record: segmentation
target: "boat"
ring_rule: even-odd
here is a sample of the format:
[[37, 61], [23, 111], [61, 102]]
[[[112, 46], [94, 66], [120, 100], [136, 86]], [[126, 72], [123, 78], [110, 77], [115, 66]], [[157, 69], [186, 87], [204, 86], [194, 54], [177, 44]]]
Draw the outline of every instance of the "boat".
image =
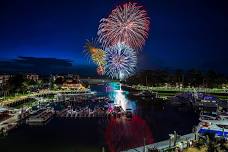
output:
[[133, 118], [133, 114], [132, 109], [128, 108], [128, 110], [127, 108], [125, 114], [127, 119], [130, 120]]
[[198, 126], [197, 132], [202, 135], [209, 133], [215, 134], [215, 136], [222, 137], [228, 139], [228, 115], [221, 114], [217, 115], [215, 114], [214, 116], [208, 115], [201, 115], [199, 119], [200, 121], [199, 125]]
[[228, 121], [228, 113], [221, 113], [219, 116], [219, 117], [221, 120], [225, 120]]
[[217, 120], [219, 117], [217, 113], [218, 112], [201, 112], [200, 115], [199, 119], [200, 121], [209, 120]]
[[201, 112], [200, 115], [199, 119], [200, 121], [207, 120], [227, 120], [228, 122], [228, 114], [226, 111], [225, 113], [219, 112]]

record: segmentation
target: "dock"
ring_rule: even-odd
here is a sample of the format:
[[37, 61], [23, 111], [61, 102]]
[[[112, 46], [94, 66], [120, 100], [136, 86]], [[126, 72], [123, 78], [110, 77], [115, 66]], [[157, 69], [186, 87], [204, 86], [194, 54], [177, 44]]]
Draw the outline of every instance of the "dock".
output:
[[93, 111], [89, 109], [90, 110], [86, 109], [85, 111], [85, 109], [78, 111], [68, 110], [64, 109], [63, 111], [59, 112], [57, 116], [61, 118], [86, 118], [99, 117], [103, 117], [107, 116], [107, 113], [104, 111], [93, 110]]
[[30, 125], [42, 125], [44, 124], [53, 117], [54, 113], [54, 112], [48, 109], [34, 116], [32, 116], [26, 120], [26, 123]]
[[18, 115], [14, 114], [16, 115], [11, 115], [10, 118], [9, 118], [5, 120], [0, 122], [0, 134], [7, 134], [7, 132], [15, 128], [16, 127], [17, 127], [18, 122], [19, 118], [18, 120]]

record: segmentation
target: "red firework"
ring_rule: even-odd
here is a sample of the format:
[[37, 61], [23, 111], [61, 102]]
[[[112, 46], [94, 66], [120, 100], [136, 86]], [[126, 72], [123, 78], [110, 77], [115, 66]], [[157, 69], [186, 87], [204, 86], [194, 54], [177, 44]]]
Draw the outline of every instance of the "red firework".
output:
[[145, 40], [148, 36], [149, 26], [150, 23], [149, 18], [146, 11], [141, 7], [143, 6], [138, 6], [137, 3], [133, 3], [129, 2], [122, 5], [117, 6], [111, 13], [108, 17], [109, 18], [104, 18], [102, 19], [98, 29], [98, 34], [100, 42], [102, 42], [104, 46], [108, 47], [117, 44], [118, 42], [122, 42], [126, 44], [135, 49], [139, 49], [143, 47]]

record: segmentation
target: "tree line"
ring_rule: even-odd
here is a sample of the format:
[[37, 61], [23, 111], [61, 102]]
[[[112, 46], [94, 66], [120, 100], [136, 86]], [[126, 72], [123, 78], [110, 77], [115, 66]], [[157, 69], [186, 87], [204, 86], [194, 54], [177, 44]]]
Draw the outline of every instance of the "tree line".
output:
[[173, 86], [177, 84], [182, 84], [184, 88], [185, 87], [189, 86], [194, 87], [198, 87], [217, 88], [228, 87], [227, 85], [228, 83], [228, 79], [227, 75], [221, 74], [216, 72], [212, 70], [209, 70], [205, 72], [203, 72], [199, 70], [193, 69], [186, 71], [179, 69], [178, 69], [173, 72], [171, 72], [164, 70], [145, 70], [137, 73], [126, 80], [127, 83], [132, 85], [133, 84], [140, 84], [150, 86], [163, 86], [166, 84], [172, 85]]

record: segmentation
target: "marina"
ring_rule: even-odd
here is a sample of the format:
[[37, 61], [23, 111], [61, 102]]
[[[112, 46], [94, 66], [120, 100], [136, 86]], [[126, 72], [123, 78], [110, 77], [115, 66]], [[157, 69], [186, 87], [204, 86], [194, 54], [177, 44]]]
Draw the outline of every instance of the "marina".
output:
[[227, 69], [228, 53], [228, 6], [227, 0], [215, 1], [202, 0], [178, 1], [142, 0], [74, 0], [69, 1], [51, 0], [0, 0], [0, 50], [1, 54], [0, 63], [0, 152], [228, 152], [228, 73]]
[[[144, 112], [147, 113], [147, 110], [143, 111], [139, 110], [144, 107], [134, 101], [130, 101], [125, 94], [127, 92], [119, 92], [111, 89], [106, 92], [106, 87], [110, 88], [114, 84], [105, 85], [99, 85], [91, 86], [91, 90], [96, 92], [96, 98], [93, 94], [92, 98], [85, 96], [84, 97], [80, 96], [76, 97], [74, 101], [68, 101], [70, 100], [63, 101], [59, 100], [55, 103], [50, 102], [50, 104], [46, 103], [47, 107], [54, 108], [55, 114], [51, 117], [53, 117], [46, 125], [42, 126], [42, 130], [46, 130], [41, 133], [45, 138], [49, 134], [45, 135], [44, 133], [51, 130], [45, 128], [51, 125], [55, 122], [59, 123], [62, 121], [64, 122], [67, 128], [68, 120], [70, 124], [70, 122], [75, 121], [79, 124], [83, 122], [91, 123], [95, 121], [98, 121], [94, 124], [99, 124], [101, 130], [99, 132], [105, 135], [107, 125], [109, 124], [109, 120], [116, 119], [122, 119], [127, 122], [131, 122], [131, 115], [139, 115], [143, 118], [147, 120], [147, 124], [152, 131], [153, 141], [159, 141], [167, 139], [167, 133], [173, 132], [173, 125], [170, 129], [165, 131], [163, 129], [163, 135], [157, 131], [152, 127], [156, 124], [157, 127], [160, 118], [155, 116], [151, 111], [150, 114], [154, 120], [152, 121], [145, 117]], [[156, 113], [160, 113], [168, 118], [172, 115], [180, 115], [175, 112], [171, 112], [169, 106], [168, 106], [165, 111], [160, 111], [152, 110]], [[181, 130], [182, 126], [176, 126], [176, 130], [181, 133], [188, 133], [192, 129], [191, 125], [185, 125], [190, 128], [186, 130]], [[10, 136], [14, 134], [18, 131], [27, 126], [24, 123], [22, 126], [18, 126], [14, 131], [13, 129], [7, 138], [11, 138]], [[27, 117], [27, 121], [37, 115], [37, 112], [33, 112], [33, 115]], [[101, 147], [106, 143], [105, 139], [99, 140], [102, 144], [97, 147]], [[123, 143], [124, 149], [128, 149], [127, 143]], [[91, 133], [91, 136], [95, 136], [96, 133]], [[124, 104], [119, 101], [120, 99], [124, 101]], [[40, 103], [36, 106], [43, 107]], [[188, 114], [188, 118], [192, 117], [191, 114]], [[106, 113], [101, 112], [105, 109]], [[64, 138], [59, 141], [67, 140]], [[39, 129], [39, 125], [35, 128]], [[136, 131], [140, 134], [140, 130]], [[135, 124], [140, 123], [136, 121]], [[46, 138], [52, 138], [51, 136]], [[182, 121], [182, 118], [179, 119]], [[195, 121], [197, 122], [197, 118]], [[79, 131], [73, 130], [77, 132]], [[124, 134], [123, 129], [122, 132]], [[93, 140], [90, 142], [94, 142]], [[100, 149], [96, 151], [100, 151]], [[133, 120], [134, 123], [134, 117]], [[160, 124], [162, 126], [164, 125]], [[162, 127], [159, 128], [162, 129]]]
[[[45, 97], [40, 96], [35, 98], [41, 102], [37, 102], [30, 107], [23, 107], [20, 109], [14, 111], [19, 111], [18, 119], [14, 121], [16, 125], [15, 132], [19, 128], [23, 128], [27, 126], [36, 126], [36, 128], [48, 126], [52, 124], [52, 122], [57, 122], [64, 121], [65, 123], [75, 121], [78, 123], [94, 121], [101, 127], [99, 131], [104, 137], [111, 133], [110, 139], [102, 139], [100, 147], [109, 143], [115, 144], [112, 133], [119, 132], [119, 136], [127, 137], [127, 131], [124, 126], [128, 126], [129, 128], [136, 129], [135, 134], [142, 142], [136, 141], [133, 139], [128, 139], [126, 143], [124, 142], [119, 145], [114, 146], [116, 151], [132, 151], [136, 150], [141, 151], [146, 147], [148, 150], [156, 147], [158, 150], [163, 150], [171, 148], [181, 144], [185, 147], [195, 139], [195, 133], [191, 133], [194, 126], [197, 126], [197, 136], [206, 132], [205, 128], [202, 127], [202, 123], [208, 115], [187, 110], [188, 111], [183, 111], [178, 108], [184, 106], [181, 104], [173, 104], [172, 99], [167, 99], [159, 98], [155, 93], [143, 92], [131, 92], [121, 89], [121, 84], [112, 82], [107, 84], [91, 86], [91, 92], [71, 93], [73, 92], [61, 93], [57, 93], [52, 100], [46, 100]], [[175, 141], [175, 146], [166, 139], [170, 137], [168, 135], [174, 131], [178, 133], [176, 143]], [[192, 98], [183, 98], [182, 95], [178, 98], [177, 103], [181, 98], [181, 102], [188, 103], [192, 103]], [[149, 136], [145, 137], [146, 142], [143, 142], [144, 138], [142, 133], [143, 129]], [[226, 136], [226, 130], [217, 130], [218, 135], [221, 135], [221, 131], [225, 131], [222, 135]], [[7, 127], [4, 132], [9, 132], [9, 136], [14, 130], [10, 131]], [[139, 127], [141, 125], [147, 128], [146, 130]], [[110, 132], [109, 127], [116, 128]], [[177, 118], [174, 123], [172, 117], [176, 117]], [[168, 122], [160, 122], [161, 118]], [[212, 118], [216, 119], [219, 117], [215, 116]], [[185, 124], [180, 122], [186, 120]], [[115, 123], [110, 126], [110, 122]], [[116, 129], [117, 125], [119, 129], [117, 131]]]

